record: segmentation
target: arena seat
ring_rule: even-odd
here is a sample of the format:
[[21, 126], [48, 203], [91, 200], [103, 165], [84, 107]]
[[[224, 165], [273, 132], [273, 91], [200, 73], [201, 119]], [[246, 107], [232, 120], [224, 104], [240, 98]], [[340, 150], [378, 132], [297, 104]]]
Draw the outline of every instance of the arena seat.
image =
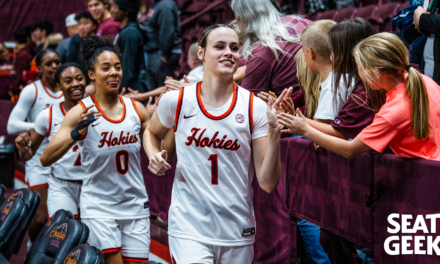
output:
[[89, 228], [83, 223], [72, 219], [68, 219], [56, 223], [53, 228], [48, 230], [42, 238], [35, 252], [26, 259], [26, 263], [39, 264], [54, 264], [63, 263], [65, 259], [73, 248], [81, 244], [86, 243], [89, 235]]
[[374, 26], [377, 32], [391, 32], [393, 29], [393, 25], [391, 19], [394, 15], [395, 16], [400, 7], [400, 3], [394, 2], [390, 3], [388, 3], [381, 6], [377, 10], [374, 16], [373, 16], [367, 19], [374, 25]]
[[349, 7], [339, 10], [339, 11], [335, 16], [333, 20], [338, 23], [343, 21], [344, 20], [349, 19], [355, 17], [356, 13], [357, 13], [357, 9], [354, 7]]
[[369, 18], [374, 16], [378, 8], [376, 5], [369, 5], [358, 9], [356, 16], [359, 17], [363, 18], [368, 20]]
[[94, 247], [85, 244], [81, 244], [71, 250], [70, 251], [67, 256], [62, 263], [88, 264], [104, 264], [105, 261], [103, 252], [100, 250]]
[[28, 204], [24, 201], [20, 199], [14, 199], [9, 202], [2, 204], [0, 215], [0, 251], [6, 259], [10, 259], [4, 255], [4, 250], [11, 244], [11, 240], [15, 238], [17, 228], [23, 220], [29, 209]]
[[0, 204], [2, 204], [5, 199], [4, 195], [6, 191], [6, 189], [4, 185], [2, 184], [0, 184]]
[[329, 11], [321, 12], [317, 13], [317, 14], [313, 19], [314, 21], [318, 20], [322, 20], [327, 19], [333, 20], [336, 15], [337, 15], [338, 11], [336, 10], [327, 10]]
[[25, 188], [23, 189], [19, 189], [14, 191], [8, 198], [5, 202], [9, 202], [16, 199], [20, 199], [29, 205], [29, 211], [24, 217], [23, 221], [19, 225], [16, 230], [14, 236], [6, 247], [3, 255], [8, 259], [14, 254], [18, 254], [19, 251], [27, 231], [29, 225], [39, 205], [40, 201], [40, 195], [34, 191]]
[[[41, 240], [48, 230], [52, 230], [56, 223], [68, 219], [73, 219], [73, 215], [72, 212], [65, 210], [61, 209], [54, 213], [52, 217], [48, 219], [48, 221], [45, 226], [44, 226], [35, 240], [32, 245], [32, 246], [27, 254], [27, 259], [36, 252], [37, 249], [40, 244]], [[28, 262], [26, 260], [25, 264]]]

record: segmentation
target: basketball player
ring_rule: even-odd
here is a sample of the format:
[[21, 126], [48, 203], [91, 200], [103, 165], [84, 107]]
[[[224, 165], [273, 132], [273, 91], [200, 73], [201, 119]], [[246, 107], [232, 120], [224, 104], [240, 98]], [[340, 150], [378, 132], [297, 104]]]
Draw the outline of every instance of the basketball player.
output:
[[[260, 187], [270, 193], [278, 184], [280, 169], [280, 127], [276, 122], [277, 118], [272, 99], [268, 105], [248, 91], [233, 83], [233, 75], [237, 68], [240, 57], [238, 35], [228, 25], [213, 25], [202, 33], [198, 43], [198, 58], [203, 62], [204, 68], [203, 82], [181, 88], [180, 91], [167, 92], [161, 100], [157, 111], [153, 116], [144, 135], [144, 147], [150, 160], [149, 170], [161, 177], [171, 166], [165, 161], [166, 151], [160, 151], [160, 141], [171, 127], [175, 132], [176, 151], [178, 160], [172, 193], [172, 200], [169, 212], [169, 238], [170, 252], [174, 263], [182, 264], [195, 263], [232, 263], [251, 264], [253, 257], [253, 244], [255, 239], [256, 225], [252, 201], [252, 182], [255, 170]], [[281, 96], [283, 101], [287, 93], [285, 90]]]
[[[59, 58], [57, 54], [54, 50], [47, 49], [39, 52], [36, 56], [35, 61], [42, 78], [26, 86], [21, 93], [18, 101], [11, 113], [8, 122], [7, 128], [9, 134], [19, 134], [34, 129], [34, 123], [39, 113], [45, 109], [64, 101], [63, 94], [59, 87], [56, 86], [55, 77], [55, 73], [60, 64]], [[29, 227], [29, 237], [32, 242], [36, 238], [47, 220], [47, 191], [48, 187], [47, 180], [50, 172], [50, 168], [45, 168], [41, 165], [40, 158], [41, 154], [48, 144], [48, 140], [44, 139], [41, 143], [33, 158], [26, 162], [25, 170], [26, 182], [29, 188], [39, 193], [41, 197], [39, 206], [33, 219]]]
[[148, 260], [150, 239], [149, 202], [144, 183], [140, 163], [140, 152], [142, 135], [150, 117], [144, 106], [140, 103], [118, 95], [118, 90], [122, 77], [122, 72], [119, 54], [113, 45], [113, 40], [96, 36], [91, 36], [84, 39], [82, 44], [83, 48], [82, 53], [83, 57], [88, 63], [88, 73], [96, 88], [96, 93], [84, 99], [69, 111], [64, 119], [60, 129], [53, 138], [40, 159], [45, 160], [45, 165], [53, 163], [64, 155], [73, 145], [78, 144], [81, 155], [81, 162], [85, 172], [81, 194], [80, 205], [82, 221], [90, 228], [89, 244], [98, 248], [104, 252], [106, 264], [138, 263]]
[[[17, 137], [16, 144], [22, 159], [27, 160], [32, 158], [43, 141], [46, 137], [50, 141], [58, 130], [67, 112], [79, 102], [83, 97], [84, 91], [86, 84], [85, 78], [81, 70], [77, 64], [73, 63], [67, 63], [60, 66], [55, 73], [55, 80], [57, 84], [63, 92], [65, 101], [55, 105], [48, 109], [43, 110], [37, 117], [35, 123], [35, 127], [32, 133], [28, 130]], [[79, 152], [78, 145], [74, 145], [62, 158], [52, 165], [52, 170], [49, 176], [48, 181], [49, 185], [47, 203], [49, 218], [60, 209], [70, 210], [76, 219], [80, 217], [78, 212], [82, 181], [85, 172], [81, 166], [81, 158]], [[45, 165], [44, 160], [41, 164]]]

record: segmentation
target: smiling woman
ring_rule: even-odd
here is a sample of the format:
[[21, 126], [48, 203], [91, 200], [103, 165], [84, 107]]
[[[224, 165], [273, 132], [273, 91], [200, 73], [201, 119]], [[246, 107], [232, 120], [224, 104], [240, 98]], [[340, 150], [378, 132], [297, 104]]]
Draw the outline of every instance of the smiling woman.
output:
[[[81, 217], [90, 229], [89, 244], [98, 248], [104, 252], [107, 263], [121, 263], [131, 259], [148, 260], [149, 240], [149, 203], [141, 171], [140, 158], [141, 139], [150, 117], [142, 104], [118, 95], [118, 90], [123, 76], [119, 54], [118, 50], [114, 47], [112, 39], [95, 36], [91, 36], [84, 39], [82, 45], [82, 56], [87, 62], [89, 76], [96, 88], [95, 94], [83, 99], [67, 113], [60, 128], [41, 157], [42, 165], [49, 166], [58, 160], [77, 143], [81, 154], [81, 163], [85, 171], [81, 194]], [[75, 90], [70, 90], [72, 96], [76, 94]], [[65, 79], [66, 83], [71, 80]]]
[[236, 263], [251, 264], [253, 257], [253, 245], [255, 238], [255, 219], [252, 206], [252, 181], [255, 170], [259, 185], [267, 192], [272, 192], [278, 183], [280, 168], [280, 128], [277, 124], [276, 114], [279, 110], [280, 102], [293, 91], [284, 91], [274, 106], [271, 99], [267, 107], [263, 101], [233, 82], [233, 76], [237, 69], [239, 58], [238, 36], [233, 29], [226, 25], [219, 24], [207, 28], [201, 35], [198, 43], [197, 56], [203, 63], [204, 70], [202, 82], [173, 91], [167, 92], [163, 97], [144, 135], [144, 148], [150, 160], [149, 170], [160, 177], [171, 167], [166, 161], [167, 152], [160, 150], [160, 144], [170, 128], [174, 129], [178, 163], [173, 188], [171, 205], [169, 211], [169, 241], [171, 254], [176, 263], [205, 263], [207, 259], [214, 259], [216, 263]]
[[[67, 112], [79, 102], [83, 97], [85, 85], [85, 78], [78, 65], [70, 62], [59, 67], [55, 73], [55, 80], [57, 88], [61, 88], [65, 97], [65, 101], [44, 110], [37, 116], [35, 123], [35, 129], [31, 132], [28, 130], [17, 137], [16, 144], [22, 159], [27, 160], [31, 159], [37, 151], [42, 143], [46, 138], [50, 141], [58, 130]], [[59, 209], [66, 209], [72, 212], [76, 219], [79, 215], [78, 211], [81, 186], [80, 182], [84, 176], [84, 172], [81, 166], [78, 150], [78, 146], [74, 145], [64, 157], [53, 165], [48, 180], [49, 186], [47, 204], [49, 218]]]

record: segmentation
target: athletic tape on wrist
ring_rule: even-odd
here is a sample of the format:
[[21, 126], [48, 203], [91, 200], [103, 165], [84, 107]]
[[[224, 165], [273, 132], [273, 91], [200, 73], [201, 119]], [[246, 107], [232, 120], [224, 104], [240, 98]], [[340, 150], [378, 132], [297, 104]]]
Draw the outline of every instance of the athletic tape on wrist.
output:
[[79, 131], [87, 127], [96, 120], [95, 115], [93, 114], [91, 114], [87, 116], [87, 119], [79, 122], [76, 128], [71, 131], [71, 138], [75, 141], [76, 141], [80, 140], [83, 135], [80, 134]]

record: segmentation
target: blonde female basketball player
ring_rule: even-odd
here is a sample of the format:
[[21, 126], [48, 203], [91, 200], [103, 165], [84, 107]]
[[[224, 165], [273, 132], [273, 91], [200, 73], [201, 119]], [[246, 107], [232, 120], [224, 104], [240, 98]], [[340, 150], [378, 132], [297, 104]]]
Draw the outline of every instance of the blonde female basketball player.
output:
[[49, 144], [41, 159], [50, 164], [58, 159], [66, 153], [72, 145], [78, 143], [85, 175], [82, 188], [80, 203], [82, 221], [90, 228], [89, 244], [98, 248], [104, 252], [106, 264], [136, 263], [148, 260], [150, 239], [149, 204], [141, 170], [140, 159], [141, 137], [150, 117], [144, 106], [140, 103], [118, 95], [118, 90], [122, 77], [122, 70], [118, 52], [115, 48], [111, 39], [92, 36], [83, 40], [83, 58], [88, 61], [88, 73], [96, 88], [96, 93], [84, 99], [68, 112], [59, 130]]
[[[170, 128], [174, 128], [175, 133], [176, 151], [178, 160], [172, 193], [172, 201], [169, 211], [169, 237], [170, 251], [174, 262], [179, 264], [198, 263], [239, 263], [248, 264], [252, 262], [256, 227], [252, 201], [252, 182], [255, 170], [259, 186], [269, 193], [275, 188], [279, 180], [280, 164], [280, 130], [272, 100], [268, 105], [248, 91], [233, 83], [233, 76], [239, 63], [239, 40], [234, 30], [225, 25], [213, 25], [205, 30], [199, 39], [198, 56], [204, 65], [204, 76], [202, 82], [182, 88], [178, 91], [167, 92], [159, 102], [159, 106], [144, 134], [144, 147], [150, 160], [149, 169], [157, 175], [162, 176], [170, 166], [165, 160], [166, 155], [165, 151], [160, 152], [160, 143]], [[288, 94], [285, 90], [281, 96], [281, 100]]]

